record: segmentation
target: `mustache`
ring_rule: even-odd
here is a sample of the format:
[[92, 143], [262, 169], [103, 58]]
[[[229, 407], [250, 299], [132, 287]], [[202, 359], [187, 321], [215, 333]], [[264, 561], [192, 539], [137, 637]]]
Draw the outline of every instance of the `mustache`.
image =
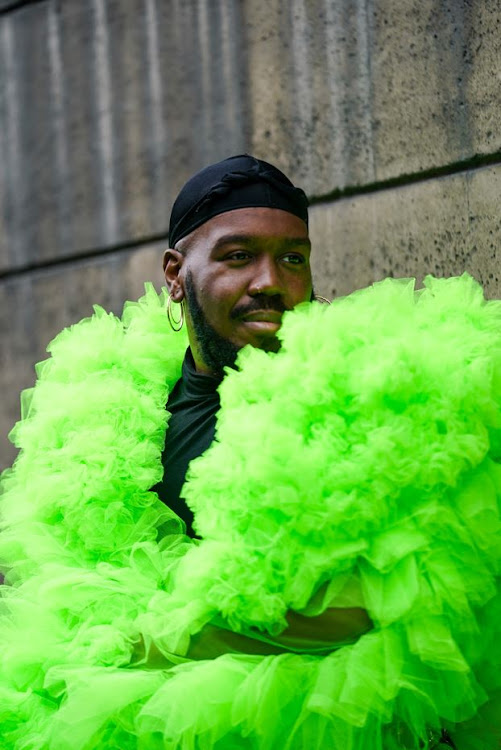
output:
[[233, 309], [230, 315], [230, 319], [236, 319], [253, 312], [268, 310], [280, 313], [284, 313], [288, 309], [284, 304], [280, 295], [274, 295], [270, 296], [264, 295], [256, 295], [249, 303], [240, 305]]

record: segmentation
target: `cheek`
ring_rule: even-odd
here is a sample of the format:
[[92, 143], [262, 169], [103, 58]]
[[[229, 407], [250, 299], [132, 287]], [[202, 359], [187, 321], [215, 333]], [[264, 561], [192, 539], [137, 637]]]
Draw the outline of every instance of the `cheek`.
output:
[[311, 300], [312, 284], [311, 279], [303, 279], [301, 280], [297, 280], [296, 283], [290, 285], [289, 290], [289, 298], [293, 306], [301, 302]]
[[217, 330], [231, 326], [232, 322], [230, 318], [230, 314], [236, 301], [234, 289], [230, 288], [219, 280], [215, 281], [211, 280], [205, 280], [200, 283], [197, 289], [197, 296], [203, 311], [209, 323]]
[[236, 301], [240, 298], [239, 287], [237, 283], [231, 279], [216, 278], [214, 279], [207, 279], [200, 284], [200, 289], [199, 296], [205, 300], [206, 306], [212, 310], [220, 310], [225, 312], [232, 308]]

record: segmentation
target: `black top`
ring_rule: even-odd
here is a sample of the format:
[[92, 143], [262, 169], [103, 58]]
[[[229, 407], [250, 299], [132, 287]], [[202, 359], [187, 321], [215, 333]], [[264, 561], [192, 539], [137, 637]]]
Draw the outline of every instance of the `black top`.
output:
[[201, 455], [213, 441], [215, 433], [216, 415], [220, 405], [219, 395], [217, 389], [222, 379], [209, 375], [197, 373], [190, 349], [188, 348], [182, 366], [182, 374], [171, 393], [166, 407], [171, 415], [168, 425], [164, 450], [162, 456], [164, 471], [163, 480], [153, 488], [157, 492], [160, 499], [185, 521], [188, 535], [195, 536], [192, 526], [194, 514], [188, 507], [181, 493], [189, 463], [194, 458]]

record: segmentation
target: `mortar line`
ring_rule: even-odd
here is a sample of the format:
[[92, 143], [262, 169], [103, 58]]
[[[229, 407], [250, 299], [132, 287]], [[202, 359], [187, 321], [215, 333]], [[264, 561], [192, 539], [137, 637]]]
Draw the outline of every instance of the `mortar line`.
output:
[[140, 248], [145, 245], [163, 242], [166, 249], [168, 245], [168, 232], [159, 234], [146, 236], [125, 242], [98, 248], [89, 248], [72, 254], [30, 263], [10, 269], [6, 269], [0, 270], [0, 281], [24, 276], [30, 273], [47, 269], [67, 266], [72, 264], [129, 251]]
[[434, 167], [414, 173], [404, 174], [373, 182], [360, 185], [347, 186], [343, 188], [337, 188], [325, 194], [309, 197], [310, 206], [328, 202], [336, 202], [344, 198], [366, 194], [375, 193], [428, 181], [432, 179], [446, 177], [479, 169], [490, 166], [501, 165], [501, 150], [487, 155], [476, 155], [467, 159], [438, 167]]
[[36, 4], [40, 4], [48, 0], [13, 0], [12, 4], [0, 8], [0, 16], [4, 15], [10, 12], [16, 11], [23, 8], [23, 7]]
[[[403, 187], [427, 181], [431, 179], [445, 177], [486, 167], [501, 164], [501, 151], [493, 154], [478, 156], [441, 167], [437, 167], [417, 173], [408, 174], [369, 184], [338, 189], [326, 194], [309, 197], [310, 207], [326, 203], [335, 203], [348, 197], [353, 197], [381, 192], [399, 187]], [[24, 276], [32, 272], [52, 268], [59, 267], [132, 250], [157, 242], [162, 242], [168, 245], [168, 232], [163, 232], [104, 247], [84, 249], [73, 254], [26, 264], [10, 269], [0, 270], [0, 281]]]

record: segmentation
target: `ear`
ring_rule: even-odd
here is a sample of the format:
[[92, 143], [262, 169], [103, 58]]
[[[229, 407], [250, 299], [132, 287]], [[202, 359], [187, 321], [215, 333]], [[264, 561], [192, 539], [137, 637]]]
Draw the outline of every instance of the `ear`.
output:
[[170, 248], [165, 251], [163, 258], [163, 268], [167, 287], [171, 296], [175, 302], [181, 302], [184, 297], [184, 290], [180, 277], [180, 273], [184, 260], [183, 254], [180, 251]]

